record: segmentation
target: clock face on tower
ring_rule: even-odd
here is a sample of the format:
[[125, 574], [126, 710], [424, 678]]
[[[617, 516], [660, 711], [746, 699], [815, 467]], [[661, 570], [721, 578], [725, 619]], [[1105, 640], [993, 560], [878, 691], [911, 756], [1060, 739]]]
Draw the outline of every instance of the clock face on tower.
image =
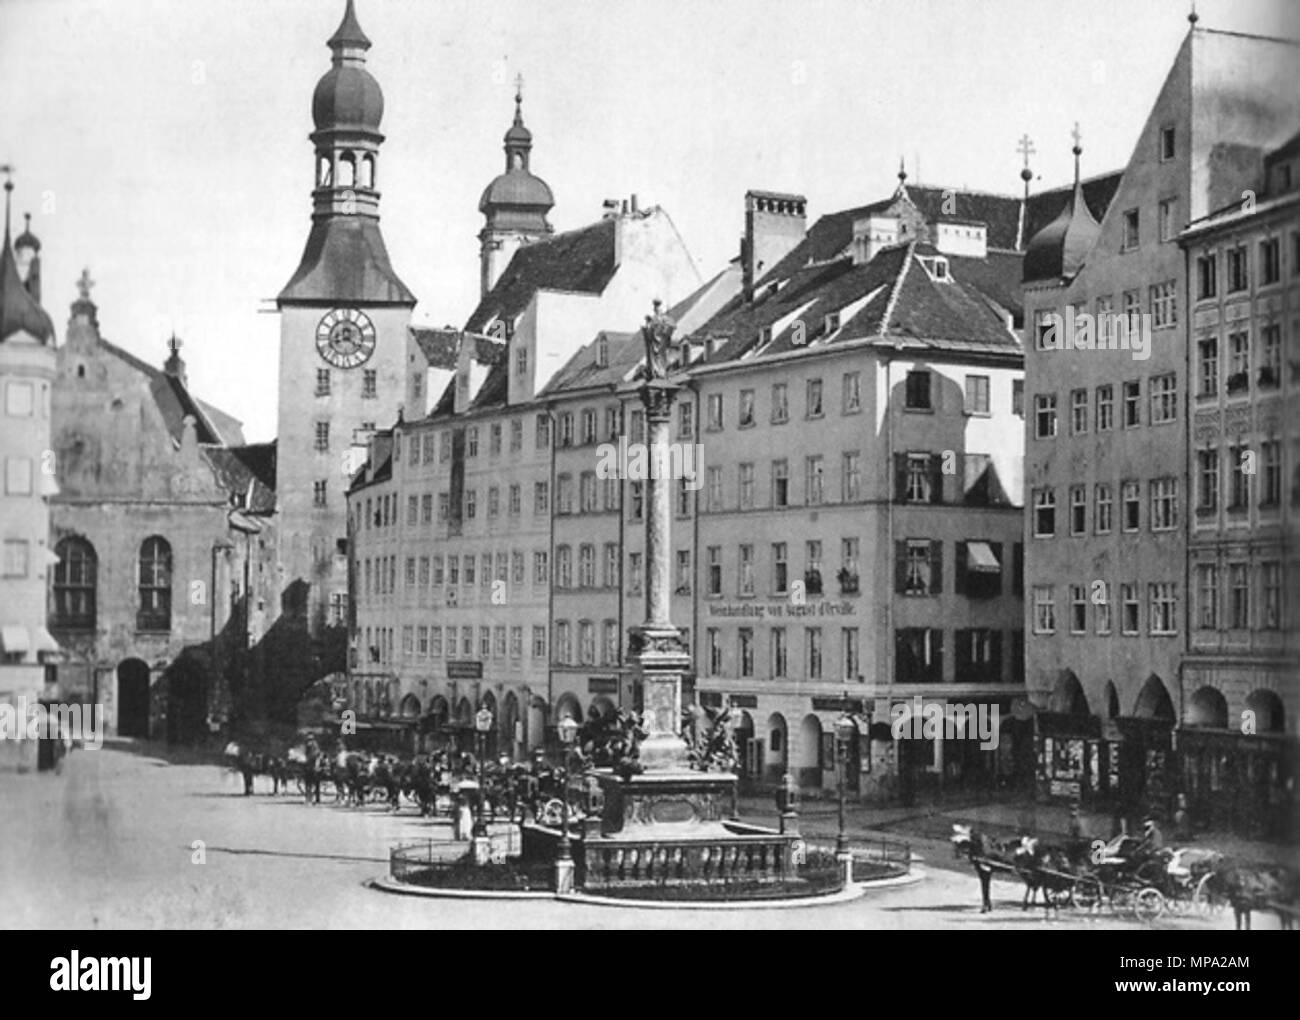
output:
[[366, 362], [373, 352], [375, 345], [375, 329], [368, 317], [356, 308], [339, 308], [330, 311], [321, 319], [316, 332], [316, 343], [319, 355], [333, 366], [344, 369], [354, 368]]

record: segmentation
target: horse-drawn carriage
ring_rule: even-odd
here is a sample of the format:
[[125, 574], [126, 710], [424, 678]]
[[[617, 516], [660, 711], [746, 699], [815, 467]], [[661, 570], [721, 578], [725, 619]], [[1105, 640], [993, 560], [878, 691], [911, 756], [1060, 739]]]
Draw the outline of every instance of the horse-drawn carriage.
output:
[[985, 910], [989, 909], [988, 877], [997, 872], [1014, 874], [1025, 883], [1024, 910], [1041, 890], [1045, 910], [1071, 907], [1094, 911], [1106, 909], [1117, 915], [1131, 915], [1147, 923], [1168, 912], [1208, 914], [1222, 907], [1225, 900], [1214, 895], [1214, 875], [1223, 862], [1222, 854], [1205, 848], [1154, 849], [1138, 837], [1122, 834], [1109, 842], [1074, 840], [1063, 846], [1051, 846], [1029, 836], [1003, 841], [955, 824], [952, 839], [956, 855], [968, 854], [982, 882]]

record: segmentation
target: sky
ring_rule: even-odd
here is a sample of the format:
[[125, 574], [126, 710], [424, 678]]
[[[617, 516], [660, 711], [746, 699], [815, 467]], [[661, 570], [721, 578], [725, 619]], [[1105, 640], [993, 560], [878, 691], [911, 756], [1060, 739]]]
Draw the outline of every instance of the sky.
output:
[[[523, 74], [525, 119], [534, 136], [532, 167], [557, 196], [550, 220], [559, 231], [599, 219], [603, 199], [630, 197], [668, 211], [705, 278], [737, 254], [747, 188], [807, 195], [809, 218], [892, 194], [901, 155], [910, 180], [1019, 195], [1020, 136], [1033, 139], [1034, 189], [1067, 183], [1072, 172], [1070, 129], [1080, 122], [1085, 176], [1122, 167], [1188, 27], [1184, 0], [357, 0], [358, 19], [373, 43], [367, 62], [386, 100], [379, 171], [381, 224], [393, 265], [419, 299], [415, 322], [463, 325], [478, 299], [478, 200], [487, 183], [503, 169], [502, 135], [512, 120], [514, 78]], [[308, 233], [313, 166], [309, 100], [330, 59], [325, 42], [340, 21], [345, 0], [0, 0], [0, 162], [14, 166], [14, 235], [26, 210], [42, 243], [43, 301], [62, 341], [77, 277], [88, 266], [103, 337], [160, 366], [173, 330], [181, 339], [193, 392], [241, 419], [250, 442], [274, 437], [280, 328], [272, 300], [296, 268]], [[1202, 27], [1296, 36], [1300, 5], [1287, 0], [1199, 0]]]

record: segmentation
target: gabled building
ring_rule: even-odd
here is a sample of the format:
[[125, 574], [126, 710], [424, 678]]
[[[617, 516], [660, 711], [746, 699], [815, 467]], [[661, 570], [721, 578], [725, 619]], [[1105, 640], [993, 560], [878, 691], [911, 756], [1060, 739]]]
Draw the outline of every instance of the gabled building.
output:
[[61, 644], [65, 661], [59, 668], [59, 695], [66, 700], [102, 703], [110, 735], [192, 742], [210, 735], [240, 711], [252, 714], [261, 697], [255, 647], [264, 642], [274, 617], [275, 444], [244, 445], [239, 421], [192, 395], [178, 339], [172, 338], [163, 368], [154, 367], [101, 336], [88, 273], [83, 275], [63, 345], [58, 348], [51, 417], [51, 442], [59, 492], [51, 498], [50, 542], [57, 558], [48, 594], [49, 628]]
[[1265, 156], [1247, 200], [1237, 200], [1191, 223], [1178, 237], [1185, 254], [1190, 339], [1186, 349], [1189, 412], [1185, 421], [1190, 462], [1188, 532], [1189, 621], [1182, 679], [1185, 702], [1178, 738], [1189, 805], [1204, 824], [1285, 838], [1296, 815], [1295, 779], [1300, 771], [1300, 637], [1295, 608], [1300, 605], [1300, 415], [1295, 412], [1300, 388], [1300, 133]]
[[[1028, 643], [1027, 686], [1038, 711], [1039, 782], [1044, 794], [1114, 806], [1119, 813], [1172, 812], [1174, 795], [1186, 785], [1174, 754], [1177, 725], [1197, 716], [1182, 664], [1189, 642], [1188, 548], [1190, 499], [1188, 418], [1197, 402], [1189, 373], [1188, 325], [1227, 353], [1234, 327], [1209, 325], [1214, 313], [1189, 307], [1187, 261], [1178, 243], [1183, 229], [1258, 187], [1265, 156], [1294, 135], [1297, 46], [1287, 41], [1200, 28], [1193, 20], [1106, 208], [1097, 209], [1078, 180], [1079, 143], [1076, 135], [1076, 185], [1065, 211], [1032, 237], [1024, 259], [1024, 312], [1031, 335], [1026, 352], [1026, 432]], [[1199, 447], [1225, 450], [1254, 429], [1254, 380], [1242, 391], [1223, 391], [1233, 415], [1200, 424]], [[1245, 302], [1233, 301], [1234, 314], [1250, 312]], [[1252, 417], [1249, 426], [1233, 420], [1242, 413]]]
[[[673, 543], [691, 605], [697, 694], [702, 703], [733, 706], [747, 774], [774, 782], [788, 771], [808, 788], [835, 785], [833, 724], [847, 708], [859, 719], [860, 735], [850, 749], [849, 786], [855, 795], [909, 794], [917, 784], [947, 780], [986, 781], [1013, 770], [1012, 725], [1003, 725], [1002, 746], [983, 754], [974, 741], [894, 739], [889, 722], [896, 704], [986, 703], [1009, 720], [1012, 701], [1023, 692], [1019, 590], [1021, 373], [1018, 226], [1024, 210], [1018, 199], [935, 188], [912, 191], [902, 173], [896, 193], [884, 201], [825, 216], [805, 230], [802, 197], [748, 193], [741, 293], [685, 337], [692, 394], [678, 406], [675, 439], [702, 447], [701, 485], [685, 502]], [[767, 254], [768, 271], [744, 263]]]

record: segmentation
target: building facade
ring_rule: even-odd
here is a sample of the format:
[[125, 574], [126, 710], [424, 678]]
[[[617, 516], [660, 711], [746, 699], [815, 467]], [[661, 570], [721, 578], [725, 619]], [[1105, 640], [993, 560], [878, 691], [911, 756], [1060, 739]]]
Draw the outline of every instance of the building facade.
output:
[[4, 541], [0, 574], [0, 705], [14, 713], [7, 739], [0, 741], [0, 769], [32, 769], [52, 761], [39, 761], [36, 741], [14, 740], [13, 726], [27, 727], [25, 707], [34, 712], [43, 699], [57, 695], [55, 676], [59, 647], [47, 630], [44, 609], [46, 584], [54, 559], [48, 543], [50, 519], [48, 500], [57, 491], [51, 458], [51, 393], [55, 376], [55, 336], [51, 320], [40, 305], [39, 240], [27, 229], [13, 242], [8, 219], [12, 183], [6, 180], [4, 245], [0, 255], [0, 460], [4, 472], [0, 500], [0, 540]]
[[1182, 674], [1186, 703], [1178, 738], [1183, 763], [1182, 783], [1202, 823], [1278, 837], [1287, 835], [1286, 822], [1296, 814], [1296, 781], [1300, 766], [1300, 649], [1295, 609], [1300, 604], [1300, 417], [1295, 412], [1300, 365], [1300, 134], [1287, 143], [1265, 157], [1252, 201], [1235, 202], [1190, 225], [1179, 237], [1186, 254], [1190, 340], [1187, 346], [1190, 413], [1186, 419], [1191, 481], [1187, 519], [1189, 592], [1188, 649]]
[[[1024, 312], [1032, 334], [1026, 350], [1026, 418], [1028, 687], [1036, 706], [1040, 784], [1043, 794], [1111, 805], [1121, 814], [1170, 810], [1180, 781], [1175, 758], [1175, 729], [1190, 709], [1181, 665], [1188, 646], [1188, 420], [1189, 410], [1187, 273], [1178, 240], [1182, 228], [1254, 187], [1262, 154], [1288, 138], [1295, 47], [1282, 41], [1202, 29], [1193, 25], [1177, 54], [1115, 189], [1104, 204], [1093, 200], [1078, 182], [1076, 133], [1076, 188], [1062, 215], [1035, 234], [1025, 254]], [[1245, 92], [1250, 94], [1249, 115], [1233, 113]]]
[[164, 366], [157, 369], [102, 337], [86, 273], [57, 357], [52, 413], [52, 441], [59, 491], [51, 500], [50, 542], [57, 559], [48, 592], [49, 627], [64, 650], [58, 685], [62, 698], [103, 704], [109, 735], [191, 742], [206, 738], [244, 712], [255, 716], [262, 705], [257, 654], [271, 635], [273, 621], [274, 503], [274, 447], [243, 444], [239, 421], [191, 395], [179, 343], [173, 336]]

